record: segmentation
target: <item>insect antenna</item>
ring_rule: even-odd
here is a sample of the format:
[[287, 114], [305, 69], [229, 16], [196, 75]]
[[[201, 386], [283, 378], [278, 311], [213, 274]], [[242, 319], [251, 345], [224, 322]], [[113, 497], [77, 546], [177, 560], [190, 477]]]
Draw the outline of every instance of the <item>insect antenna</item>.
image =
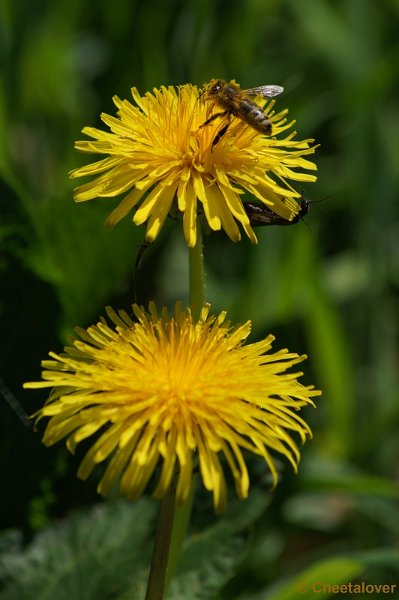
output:
[[309, 230], [313, 232], [311, 225], [307, 222], [305, 218], [309, 211], [310, 207], [314, 205], [324, 201], [331, 197], [327, 196], [317, 200], [310, 200], [306, 199], [304, 195], [304, 191], [302, 191], [301, 196], [302, 201], [301, 202], [301, 207], [304, 206], [300, 210], [297, 216], [297, 221], [301, 220], [305, 223]]
[[206, 86], [204, 86], [204, 88], [199, 94], [197, 97], [197, 101], [201, 99], [201, 97], [205, 94], [207, 90]]

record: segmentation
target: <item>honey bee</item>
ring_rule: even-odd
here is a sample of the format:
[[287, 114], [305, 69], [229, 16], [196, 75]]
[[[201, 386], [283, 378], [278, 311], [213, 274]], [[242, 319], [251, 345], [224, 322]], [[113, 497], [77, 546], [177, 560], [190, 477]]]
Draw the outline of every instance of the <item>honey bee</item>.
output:
[[252, 96], [262, 96], [266, 98], [271, 98], [280, 94], [284, 91], [283, 87], [276, 85], [266, 85], [244, 90], [234, 81], [227, 82], [220, 79], [212, 79], [206, 86], [201, 95], [205, 100], [212, 101], [224, 109], [214, 114], [203, 123], [202, 127], [207, 125], [219, 117], [227, 117], [227, 122], [219, 131], [216, 135], [212, 143], [212, 148], [216, 145], [225, 134], [230, 124], [231, 117], [235, 116], [260, 133], [270, 136], [272, 133], [272, 125], [267, 113], [250, 98]]
[[294, 216], [292, 220], [288, 220], [272, 211], [270, 208], [259, 202], [244, 202], [244, 208], [246, 213], [249, 218], [252, 227], [257, 227], [273, 225], [293, 225], [304, 219], [307, 214], [312, 203], [309, 199], [305, 199], [302, 195], [299, 212]]

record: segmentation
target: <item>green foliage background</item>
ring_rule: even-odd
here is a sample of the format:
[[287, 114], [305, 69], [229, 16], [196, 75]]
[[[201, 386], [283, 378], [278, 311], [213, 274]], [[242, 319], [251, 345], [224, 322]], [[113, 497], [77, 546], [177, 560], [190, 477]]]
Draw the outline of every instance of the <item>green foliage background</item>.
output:
[[[298, 477], [287, 470], [270, 505], [243, 504], [247, 519], [238, 518], [234, 501], [224, 529], [211, 515], [210, 499], [199, 491], [189, 544], [170, 598], [275, 599], [297, 598], [297, 581], [344, 582], [355, 578], [373, 583], [399, 582], [399, 438], [398, 434], [399, 216], [397, 193], [399, 178], [398, 41], [399, 4], [398, 0], [248, 0], [132, 0], [4, 1], [0, 5], [0, 219], [1, 351], [0, 460], [2, 476], [0, 558], [1, 598], [40, 598], [25, 591], [46, 589], [46, 598], [57, 598], [64, 578], [43, 578], [53, 563], [34, 559], [65, 541], [65, 532], [42, 528], [62, 518], [73, 551], [90, 516], [68, 518], [72, 510], [96, 504], [95, 481], [83, 484], [74, 477], [80, 457], [69, 457], [64, 448], [42, 449], [39, 437], [10, 409], [23, 407], [30, 415], [43, 401], [43, 395], [21, 390], [22, 381], [39, 378], [41, 358], [63, 346], [75, 325], [86, 326], [97, 320], [105, 304], [127, 308], [133, 299], [133, 272], [136, 253], [145, 233], [126, 219], [110, 232], [102, 224], [115, 202], [107, 200], [74, 206], [68, 171], [86, 161], [72, 149], [83, 125], [100, 126], [100, 112], [114, 113], [112, 96], [128, 97], [133, 84], [142, 92], [163, 84], [202, 83], [213, 77], [234, 78], [244, 87], [276, 82], [286, 88], [278, 106], [288, 107], [301, 137], [314, 137], [321, 146], [317, 152], [318, 182], [304, 190], [311, 200], [329, 198], [311, 208], [307, 224], [261, 230], [257, 248], [246, 241], [233, 245], [223, 234], [206, 237], [207, 295], [215, 310], [227, 307], [232, 320], [253, 320], [254, 338], [273, 331], [277, 338], [275, 346], [309, 354], [304, 378], [324, 390], [316, 411], [307, 411], [315, 439], [306, 445]], [[176, 298], [186, 299], [187, 257], [181, 232], [172, 221], [143, 259], [138, 300], [173, 304]], [[128, 569], [108, 569], [110, 586], [93, 584], [93, 569], [114, 554], [100, 553], [94, 555], [79, 574], [71, 567], [68, 598], [134, 598]], [[115, 542], [115, 552], [123, 554], [126, 542], [108, 520], [115, 511], [103, 510], [102, 534]], [[253, 496], [267, 498], [268, 482], [256, 463], [252, 467]], [[146, 567], [135, 559], [134, 543], [149, 549], [152, 521], [148, 516], [148, 539], [132, 532], [132, 561], [140, 572]], [[142, 597], [142, 576], [132, 583], [138, 598]], [[25, 555], [21, 547], [39, 531]], [[208, 556], [196, 570], [195, 556]], [[15, 582], [27, 581], [25, 588], [15, 588]], [[86, 579], [92, 583], [80, 597]], [[311, 590], [300, 597], [315, 597]]]

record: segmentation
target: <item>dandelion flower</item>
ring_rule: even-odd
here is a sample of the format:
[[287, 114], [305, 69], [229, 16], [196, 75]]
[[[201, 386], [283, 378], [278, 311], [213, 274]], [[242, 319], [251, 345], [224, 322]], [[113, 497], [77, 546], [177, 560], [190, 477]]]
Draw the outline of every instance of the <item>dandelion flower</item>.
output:
[[244, 453], [254, 453], [265, 461], [276, 484], [278, 477], [274, 454], [279, 453], [287, 458], [296, 471], [300, 455], [292, 434], [297, 433], [302, 443], [311, 433], [309, 427], [297, 413], [300, 408], [312, 402], [311, 398], [321, 393], [298, 382], [299, 372], [287, 373], [287, 369], [306, 358], [284, 350], [270, 353], [273, 335], [257, 343], [245, 344], [250, 331], [250, 322], [233, 327], [226, 320], [226, 312], [211, 316], [209, 305], [203, 307], [199, 320], [195, 323], [189, 309], [183, 310], [178, 302], [171, 318], [165, 308], [159, 314], [152, 302], [148, 313], [137, 305], [132, 307], [138, 321], [133, 321], [125, 311], [106, 310], [113, 327], [104, 318], [95, 326], [77, 330], [79, 338], [60, 355], [50, 353], [52, 360], [43, 361], [43, 381], [26, 383], [25, 388], [53, 388], [47, 403], [36, 414], [36, 420], [49, 417], [43, 438], [44, 444], [51, 445], [67, 437], [67, 447], [72, 453], [81, 440], [96, 436], [80, 466], [78, 476], [85, 481], [98, 463], [108, 460], [97, 491], [106, 496], [117, 483], [123, 495], [136, 500], [152, 482], [154, 496], [161, 499], [170, 486], [173, 475], [177, 473], [177, 500], [182, 503], [190, 493], [193, 470], [198, 466], [203, 485], [213, 494], [215, 509], [220, 513], [226, 504], [226, 471], [230, 471], [238, 497], [242, 499], [248, 495], [249, 479]]
[[259, 101], [268, 115], [273, 127], [271, 138], [261, 134], [234, 116], [227, 131], [214, 146], [213, 141], [223, 125], [223, 117], [217, 118], [204, 127], [205, 122], [220, 109], [206, 98], [196, 86], [187, 84], [179, 87], [161, 87], [141, 96], [135, 87], [131, 90], [134, 103], [114, 97], [118, 116], [101, 115], [110, 132], [86, 126], [82, 131], [92, 140], [78, 141], [75, 147], [82, 152], [106, 155], [103, 159], [74, 170], [70, 174], [71, 178], [90, 176], [95, 178], [76, 188], [74, 198], [78, 203], [101, 197], [111, 198], [126, 194], [107, 219], [109, 225], [114, 225], [136, 207], [132, 220], [137, 226], [147, 222], [146, 241], [151, 242], [157, 237], [171, 209], [182, 215], [184, 235], [188, 246], [193, 247], [196, 243], [198, 213], [203, 213], [211, 231], [223, 229], [234, 242], [240, 240], [239, 223], [253, 243], [257, 240], [243, 206], [242, 195], [246, 191], [284, 218], [290, 220], [298, 213], [300, 205], [294, 200], [300, 196], [288, 181], [315, 182], [316, 176], [303, 170], [316, 171], [316, 165], [305, 157], [315, 152], [313, 140], [296, 141], [296, 131], [287, 132], [295, 123], [286, 121], [287, 109], [276, 113], [273, 109], [275, 101]]

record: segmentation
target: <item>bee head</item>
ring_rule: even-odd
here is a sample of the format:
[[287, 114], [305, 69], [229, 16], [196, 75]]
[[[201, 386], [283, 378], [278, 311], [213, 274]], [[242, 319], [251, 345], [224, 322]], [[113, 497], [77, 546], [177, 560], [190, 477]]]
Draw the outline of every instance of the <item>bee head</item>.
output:
[[224, 84], [223, 80], [218, 79], [218, 80], [214, 79], [209, 82], [209, 83], [206, 91], [208, 96], [217, 96], [220, 91], [223, 88]]

